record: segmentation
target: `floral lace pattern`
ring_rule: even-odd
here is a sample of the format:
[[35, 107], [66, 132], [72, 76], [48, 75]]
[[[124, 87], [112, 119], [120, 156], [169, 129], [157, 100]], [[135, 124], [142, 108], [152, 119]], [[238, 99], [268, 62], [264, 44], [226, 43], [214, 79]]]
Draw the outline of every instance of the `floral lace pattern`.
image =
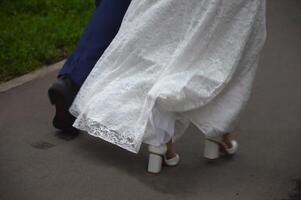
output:
[[103, 125], [96, 121], [89, 118], [83, 117], [81, 117], [79, 121], [78, 120], [75, 126], [77, 128], [85, 131], [91, 135], [102, 139], [116, 145], [126, 149], [135, 153], [137, 148], [137, 147], [134, 141], [135, 139], [135, 135], [131, 134], [127, 134], [125, 135], [121, 133], [119, 133]]

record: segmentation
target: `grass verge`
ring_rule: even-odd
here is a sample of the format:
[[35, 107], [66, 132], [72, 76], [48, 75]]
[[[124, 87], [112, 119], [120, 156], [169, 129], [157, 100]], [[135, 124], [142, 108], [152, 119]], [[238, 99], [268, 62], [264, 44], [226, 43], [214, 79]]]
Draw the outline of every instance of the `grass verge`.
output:
[[45, 1], [37, 0], [20, 0], [16, 1], [8, 0], [1, 0], [0, 5], [0, 83], [24, 74], [44, 65], [48, 65], [58, 61], [64, 58], [72, 51], [94, 9], [94, 2], [91, 0], [49, 0]]

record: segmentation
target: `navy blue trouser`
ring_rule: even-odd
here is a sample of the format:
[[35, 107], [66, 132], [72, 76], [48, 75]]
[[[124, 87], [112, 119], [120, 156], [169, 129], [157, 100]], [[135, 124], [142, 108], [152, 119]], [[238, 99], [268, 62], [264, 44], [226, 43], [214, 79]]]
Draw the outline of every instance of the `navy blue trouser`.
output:
[[114, 38], [118, 31], [120, 27], [122, 20], [129, 5], [132, 0], [96, 0], [96, 9], [85, 30], [79, 41], [75, 50], [69, 57], [63, 67], [59, 73], [59, 76], [63, 75], [69, 77], [76, 85], [80, 87], [83, 83], [91, 71], [98, 60]]

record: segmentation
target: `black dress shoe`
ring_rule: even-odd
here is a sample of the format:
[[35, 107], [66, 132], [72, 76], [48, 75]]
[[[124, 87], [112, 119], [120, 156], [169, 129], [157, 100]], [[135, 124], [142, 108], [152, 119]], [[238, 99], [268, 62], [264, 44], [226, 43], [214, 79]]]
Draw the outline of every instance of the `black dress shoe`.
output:
[[57, 79], [57, 81], [49, 88], [48, 93], [48, 95], [51, 103], [55, 106], [56, 110], [55, 117], [54, 115], [53, 122], [53, 126], [59, 130], [76, 132], [77, 130], [72, 126], [75, 120], [75, 117], [70, 114], [69, 111], [69, 107], [71, 106], [74, 99], [79, 89], [78, 88], [68, 77], [62, 76]]

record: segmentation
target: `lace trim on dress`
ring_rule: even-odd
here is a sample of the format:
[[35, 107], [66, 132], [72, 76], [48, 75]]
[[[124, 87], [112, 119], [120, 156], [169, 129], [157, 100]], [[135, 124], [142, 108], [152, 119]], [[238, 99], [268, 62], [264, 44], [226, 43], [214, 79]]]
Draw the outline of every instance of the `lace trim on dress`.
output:
[[102, 124], [85, 116], [82, 116], [75, 122], [73, 126], [88, 133], [93, 136], [98, 137], [106, 141], [116, 145], [120, 147], [130, 151], [134, 153], [138, 153], [139, 147], [138, 148], [135, 142], [135, 135], [133, 134], [123, 134], [114, 130], [113, 130]]

